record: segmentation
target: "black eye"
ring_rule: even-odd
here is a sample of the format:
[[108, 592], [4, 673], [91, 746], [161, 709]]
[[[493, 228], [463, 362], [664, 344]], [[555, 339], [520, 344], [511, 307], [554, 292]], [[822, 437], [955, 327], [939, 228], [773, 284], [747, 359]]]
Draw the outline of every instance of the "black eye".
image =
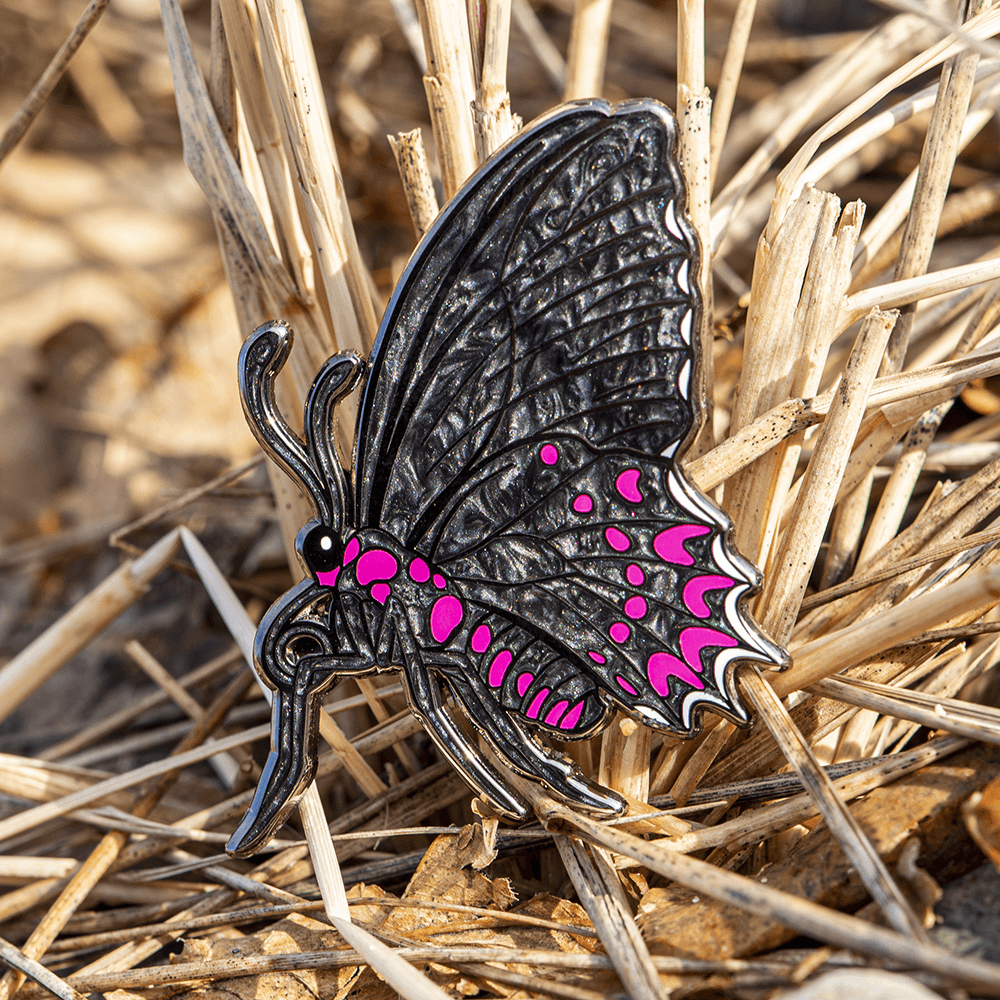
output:
[[344, 547], [339, 537], [321, 522], [312, 526], [297, 540], [299, 551], [308, 568], [313, 574], [329, 572], [341, 565]]

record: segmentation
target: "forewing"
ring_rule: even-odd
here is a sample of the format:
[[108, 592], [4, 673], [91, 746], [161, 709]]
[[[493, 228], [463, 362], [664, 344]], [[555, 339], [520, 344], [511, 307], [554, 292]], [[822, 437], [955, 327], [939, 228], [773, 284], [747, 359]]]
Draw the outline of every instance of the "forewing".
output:
[[684, 192], [674, 159], [674, 122], [666, 108], [649, 101], [611, 106], [599, 101], [568, 107], [526, 130], [487, 164], [445, 210], [418, 249], [389, 306], [373, 355], [360, 416], [355, 482], [359, 526], [381, 527], [412, 548], [445, 560], [462, 548], [465, 542], [449, 533], [449, 511], [484, 465], [559, 433], [576, 436], [592, 445], [652, 455], [673, 451], [693, 426], [692, 386], [697, 303], [687, 277], [697, 265], [696, 242], [683, 218]]

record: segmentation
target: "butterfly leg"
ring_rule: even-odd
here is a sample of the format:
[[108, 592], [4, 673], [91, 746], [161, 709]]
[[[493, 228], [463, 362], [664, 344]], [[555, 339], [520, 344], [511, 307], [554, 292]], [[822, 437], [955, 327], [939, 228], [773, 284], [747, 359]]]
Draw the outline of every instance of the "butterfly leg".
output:
[[587, 811], [601, 815], [619, 815], [625, 811], [626, 803], [619, 795], [587, 779], [567, 757], [548, 747], [499, 704], [491, 692], [473, 675], [459, 671], [447, 671], [447, 682], [473, 722], [501, 760], [522, 775], [542, 782], [557, 796]]
[[530, 812], [525, 802], [482, 757], [479, 751], [462, 728], [458, 725], [444, 704], [439, 681], [421, 662], [413, 644], [405, 635], [402, 639], [406, 664], [403, 674], [404, 685], [412, 711], [419, 717], [425, 728], [441, 751], [471, 786], [501, 811], [517, 818], [524, 818]]

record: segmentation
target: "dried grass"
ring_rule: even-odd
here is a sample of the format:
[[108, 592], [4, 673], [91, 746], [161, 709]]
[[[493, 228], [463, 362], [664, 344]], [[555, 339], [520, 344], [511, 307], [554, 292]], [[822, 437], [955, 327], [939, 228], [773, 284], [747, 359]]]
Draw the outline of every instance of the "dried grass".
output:
[[[161, 503], [112, 535], [130, 558], [0, 668], [0, 718], [11, 716], [53, 676], [71, 682], [74, 659], [140, 599], [183, 572], [196, 574], [238, 646], [177, 678], [138, 636], [125, 649], [160, 691], [27, 755], [0, 754], [0, 791], [11, 805], [0, 819], [0, 961], [0, 996], [211, 997], [214, 982], [242, 996], [453, 995], [607, 996], [760, 995], [851, 959], [919, 971], [935, 988], [1000, 996], [1000, 966], [949, 951], [931, 939], [936, 872], [956, 866], [957, 845], [941, 832], [962, 809], [979, 842], [997, 852], [989, 783], [1000, 778], [1000, 714], [995, 707], [1000, 595], [996, 376], [1000, 375], [997, 161], [976, 137], [996, 124], [999, 12], [974, 4], [961, 28], [912, 10], [868, 31], [810, 37], [784, 36], [768, 8], [681, 0], [676, 24], [636, 0], [562, 0], [549, 6], [470, 0], [371, 1], [367, 34], [344, 6], [316, 28], [343, 44], [334, 73], [320, 73], [302, 12], [293, 2], [214, 0], [209, 24], [161, 2], [186, 163], [208, 201], [241, 331], [275, 315], [293, 323], [298, 339], [279, 402], [295, 414], [316, 368], [334, 349], [368, 350], [397, 259], [373, 272], [370, 245], [356, 234], [359, 163], [392, 164], [378, 130], [394, 122], [394, 211], [421, 236], [446, 198], [539, 107], [508, 66], [567, 96], [626, 96], [624, 66], [659, 98], [675, 93], [692, 220], [706, 247], [701, 283], [709, 420], [688, 460], [688, 475], [731, 512], [740, 549], [766, 569], [756, 617], [793, 655], [792, 669], [769, 677], [745, 669], [739, 680], [760, 721], [748, 735], [711, 716], [699, 738], [681, 743], [619, 719], [597, 740], [567, 748], [584, 770], [627, 796], [631, 810], [621, 821], [597, 823], [524, 784], [539, 823], [507, 832], [427, 750], [394, 682], [347, 682], [330, 697], [319, 728], [330, 748], [298, 810], [305, 842], [283, 835], [254, 866], [216, 853], [248, 802], [258, 769], [248, 745], [267, 740], [270, 725], [231, 727], [262, 716], [263, 702], [249, 691], [254, 621], [281, 584], [229, 579], [184, 517], [198, 504], [254, 474], [255, 458]], [[93, 2], [0, 139], [1, 162], [43, 111], [67, 65], [100, 126], [116, 143], [134, 141], [137, 111], [105, 65], [110, 43], [85, 40], [104, 10]], [[82, 530], [0, 548], [0, 566], [43, 565], [91, 536]], [[286, 552], [307, 509], [282, 472], [269, 470]], [[143, 712], [170, 702], [185, 718], [128, 734]], [[110, 774], [88, 766], [141, 748], [155, 758]], [[421, 69], [432, 150], [422, 129], [410, 53]], [[389, 36], [397, 46], [384, 85], [372, 71]], [[780, 947], [799, 933], [822, 943], [805, 956]], [[339, 442], [348, 454], [355, 414], [348, 405]], [[929, 71], [940, 79], [914, 94], [906, 86]], [[183, 938], [184, 955], [170, 963], [162, 949]], [[874, 900], [887, 927], [856, 905]], [[809, 870], [837, 845], [828, 871]], [[151, 527], [178, 524], [143, 546]], [[406, 884], [402, 899], [375, 886]], [[75, 425], [112, 427], [84, 414]]]

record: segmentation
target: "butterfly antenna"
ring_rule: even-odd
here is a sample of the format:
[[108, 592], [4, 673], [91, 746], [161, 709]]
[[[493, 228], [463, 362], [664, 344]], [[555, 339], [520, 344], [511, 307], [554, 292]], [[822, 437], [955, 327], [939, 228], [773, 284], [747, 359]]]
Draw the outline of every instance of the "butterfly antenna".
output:
[[306, 401], [304, 411], [304, 430], [307, 446], [313, 465], [321, 474], [327, 485], [328, 493], [332, 500], [333, 514], [339, 516], [338, 520], [327, 521], [327, 526], [340, 535], [343, 531], [343, 519], [350, 511], [351, 494], [349, 490], [347, 475], [337, 447], [335, 429], [336, 409], [340, 401], [355, 388], [365, 371], [365, 361], [354, 352], [343, 352], [328, 359], [317, 374]]
[[275, 378], [286, 362], [292, 348], [293, 336], [290, 326], [280, 321], [272, 321], [256, 329], [245, 342], [240, 354], [238, 370], [240, 393], [245, 414], [252, 431], [263, 449], [289, 476], [299, 483], [312, 502], [320, 519], [330, 527], [343, 523], [343, 493], [338, 499], [341, 505], [335, 510], [330, 491], [324, 481], [324, 470], [318, 469], [304, 443], [290, 428], [279, 411], [275, 397]]

